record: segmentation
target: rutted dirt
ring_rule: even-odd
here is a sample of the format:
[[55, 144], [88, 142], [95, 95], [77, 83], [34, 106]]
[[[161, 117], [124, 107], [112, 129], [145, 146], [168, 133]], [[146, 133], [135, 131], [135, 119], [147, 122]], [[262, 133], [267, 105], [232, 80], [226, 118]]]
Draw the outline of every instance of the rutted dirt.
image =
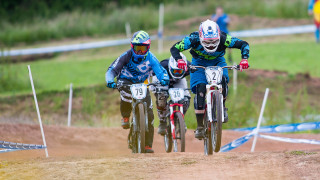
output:
[[[45, 158], [44, 150], [27, 150], [0, 154], [0, 179], [125, 179], [230, 179], [263, 179], [317, 179], [320, 174], [320, 145], [283, 143], [259, 138], [256, 147], [256, 153], [250, 153], [252, 140], [230, 152], [224, 153], [217, 153], [211, 156], [203, 156], [203, 142], [195, 139], [192, 130], [187, 131], [186, 153], [165, 153], [164, 148], [163, 138], [155, 133], [154, 146], [155, 154], [132, 154], [127, 147], [126, 139], [128, 131], [120, 128], [80, 128], [57, 126], [44, 126], [50, 158]], [[39, 125], [7, 124], [0, 124], [1, 140], [25, 143], [42, 144]], [[228, 143], [246, 134], [245, 132], [223, 131], [222, 145]], [[276, 134], [276, 136], [320, 140], [320, 134]]]

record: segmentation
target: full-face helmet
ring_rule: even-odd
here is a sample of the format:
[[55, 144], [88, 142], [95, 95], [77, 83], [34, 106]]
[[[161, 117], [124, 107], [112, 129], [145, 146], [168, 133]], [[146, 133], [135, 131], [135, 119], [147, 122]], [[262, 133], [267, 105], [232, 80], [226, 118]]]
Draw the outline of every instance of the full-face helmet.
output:
[[201, 45], [203, 46], [205, 51], [209, 53], [212, 53], [216, 51], [220, 42], [220, 31], [219, 26], [215, 22], [208, 19], [200, 24], [199, 29], [199, 36]]
[[136, 32], [135, 32], [131, 40], [131, 49], [135, 58], [142, 59], [148, 54], [150, 47], [151, 41], [149, 36], [147, 32], [141, 30]]
[[[183, 78], [185, 73], [186, 73], [184, 69], [182, 69], [178, 68], [178, 64], [176, 60], [171, 56], [169, 59], [168, 67], [170, 75], [175, 79], [179, 79]], [[181, 52], [180, 54], [182, 58], [185, 62], [187, 65], [187, 60], [185, 56]]]

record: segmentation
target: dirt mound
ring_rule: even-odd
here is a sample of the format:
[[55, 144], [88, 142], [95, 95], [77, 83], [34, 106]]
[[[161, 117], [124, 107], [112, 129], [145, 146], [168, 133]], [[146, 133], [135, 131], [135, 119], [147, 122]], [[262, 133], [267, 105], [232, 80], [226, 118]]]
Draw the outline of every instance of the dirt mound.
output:
[[[128, 131], [117, 128], [81, 128], [57, 126], [46, 126], [44, 127], [50, 158], [45, 158], [44, 150], [28, 150], [0, 154], [0, 179], [29, 179], [92, 179], [146, 179], [152, 177], [158, 179], [193, 179], [197, 178], [204, 179], [254, 179], [258, 176], [264, 179], [295, 179], [299, 178], [318, 179], [320, 172], [320, 145], [283, 143], [259, 138], [255, 153], [249, 153], [252, 140], [229, 153], [217, 153], [212, 156], [203, 156], [203, 142], [195, 139], [192, 129], [187, 131], [186, 153], [165, 153], [164, 148], [163, 138], [155, 133], [154, 146], [155, 154], [132, 154], [127, 147], [126, 139]], [[9, 124], [0, 124], [1, 140], [15, 142], [38, 144], [42, 144], [39, 125]], [[238, 132], [227, 130], [223, 132], [222, 144], [228, 143], [246, 134], [245, 132]], [[277, 136], [320, 140], [320, 134], [277, 134]]]

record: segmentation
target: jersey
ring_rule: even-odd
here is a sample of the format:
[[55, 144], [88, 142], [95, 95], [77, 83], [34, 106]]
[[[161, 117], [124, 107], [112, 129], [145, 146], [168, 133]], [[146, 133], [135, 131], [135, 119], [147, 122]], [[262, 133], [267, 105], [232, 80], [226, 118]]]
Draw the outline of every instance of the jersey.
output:
[[236, 48], [241, 50], [242, 58], [244, 59], [248, 59], [249, 57], [249, 44], [245, 41], [239, 39], [235, 37], [233, 37], [229, 35], [224, 32], [220, 31], [220, 42], [217, 49], [215, 53], [209, 53], [205, 51], [203, 47], [200, 43], [199, 32], [194, 32], [187, 36], [181, 41], [180, 41], [173, 45], [171, 49], [170, 50], [172, 55], [176, 60], [181, 59], [180, 52], [190, 49], [191, 49], [190, 52], [195, 61], [210, 60], [215, 60], [220, 58], [218, 57], [224, 57], [226, 48]]
[[[225, 14], [223, 14], [223, 15], [219, 17], [216, 21], [216, 22], [218, 25], [221, 31], [222, 31], [228, 34], [229, 32], [228, 33], [228, 29], [227, 27], [230, 20], [228, 16]], [[212, 20], [215, 19], [216, 15], [214, 13], [211, 18]]]
[[169, 80], [169, 77], [167, 72], [160, 64], [156, 57], [149, 51], [146, 57], [139, 63], [134, 63], [138, 61], [134, 61], [134, 57], [131, 50], [128, 50], [120, 56], [111, 64], [106, 73], [106, 82], [112, 82], [116, 76], [119, 79], [126, 79], [134, 83], [142, 83], [154, 72], [157, 77], [160, 81], [163, 80]]

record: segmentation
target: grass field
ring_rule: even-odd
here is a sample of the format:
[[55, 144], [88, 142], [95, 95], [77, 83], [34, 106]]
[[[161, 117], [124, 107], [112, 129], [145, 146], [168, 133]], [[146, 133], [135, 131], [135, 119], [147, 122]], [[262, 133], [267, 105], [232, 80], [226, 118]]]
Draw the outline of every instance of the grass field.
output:
[[[49, 60], [15, 64], [6, 65], [2, 65], [3, 71], [7, 70], [14, 74], [13, 78], [18, 77], [24, 82], [29, 81], [28, 78], [27, 65], [30, 64], [36, 85], [37, 91], [42, 91], [61, 90], [66, 89], [69, 84], [72, 83], [77, 87], [89, 86], [104, 83], [104, 74], [111, 63], [124, 51], [128, 49], [126, 45], [118, 47], [82, 51], [59, 55]], [[319, 58], [320, 46], [318, 46], [311, 41], [291, 41], [287, 42], [272, 42], [260, 44], [252, 44], [250, 47], [250, 58], [249, 60], [251, 68], [256, 69], [260, 69], [284, 71], [291, 74], [302, 73], [308, 73], [312, 76], [316, 77], [320, 77], [319, 67], [320, 69]], [[29, 87], [25, 85], [25, 88], [19, 89], [7, 89], [0, 91], [1, 95], [22, 94], [30, 91]], [[158, 59], [161, 60], [170, 56], [168, 50], [167, 52], [160, 54], [155, 53]], [[233, 50], [233, 56], [236, 61], [240, 61], [240, 50]], [[189, 52], [185, 52], [185, 53], [190, 60]], [[152, 50], [157, 51], [154, 47]], [[287, 36], [292, 38], [293, 36]]]
[[[109, 98], [119, 96], [115, 91], [110, 95], [108, 89], [104, 87], [105, 73], [108, 67], [123, 51], [128, 49], [127, 45], [118, 47], [106, 48], [67, 53], [58, 55], [51, 59], [26, 63], [10, 64], [1, 64], [0, 69], [10, 75], [11, 81], [4, 79], [0, 82], [18, 82], [14, 84], [24, 84], [23, 88], [16, 85], [2, 90], [0, 96], [5, 97], [16, 95], [30, 94], [31, 91], [27, 68], [28, 63], [31, 65], [36, 90], [39, 95], [39, 99], [45, 108], [47, 116], [43, 118], [47, 124], [58, 123], [51, 117], [55, 117], [51, 113], [64, 113], [65, 104], [67, 97], [69, 84], [73, 83], [75, 88], [78, 88], [75, 98], [79, 97], [80, 106], [75, 111], [76, 114], [81, 114], [76, 124], [80, 126], [118, 126], [119, 112], [118, 107], [119, 101], [113, 98], [112, 103]], [[265, 124], [296, 122], [301, 121], [301, 116], [309, 114], [319, 114], [317, 98], [310, 98], [306, 89], [307, 87], [297, 88], [288, 86], [294, 78], [296, 73], [308, 73], [315, 77], [320, 77], [318, 58], [319, 59], [320, 46], [315, 45], [311, 37], [304, 42], [302, 38], [295, 38], [295, 36], [288, 36], [289, 42], [284, 42], [275, 40], [267, 43], [252, 43], [250, 47], [251, 56], [249, 61], [252, 69], [260, 69], [284, 71], [289, 73], [289, 78], [278, 78], [270, 80], [259, 79], [252, 84], [245, 73], [239, 73], [239, 86], [237, 95], [235, 96], [232, 91], [232, 84], [230, 84], [230, 90], [228, 107], [233, 110], [229, 112], [229, 116], [234, 119], [236, 116], [238, 121], [234, 121], [225, 126], [229, 128], [249, 126], [255, 125], [255, 121], [259, 114], [261, 104], [265, 87], [270, 87], [272, 95], [268, 102], [265, 114], [266, 119]], [[193, 101], [192, 99], [190, 109], [187, 113], [186, 119], [188, 127], [193, 128], [196, 126], [193, 108]], [[240, 61], [240, 50], [233, 50], [233, 56], [235, 61]], [[169, 51], [165, 53], [159, 54], [155, 53], [159, 60], [169, 57]], [[166, 42], [166, 50], [175, 42]], [[287, 92], [288, 88], [296, 89], [297, 91]], [[156, 47], [152, 46], [152, 51], [156, 51]], [[89, 87], [98, 85], [98, 89]], [[190, 54], [185, 52], [185, 53], [190, 60]], [[61, 94], [55, 95], [56, 90]], [[33, 107], [32, 100], [29, 106]], [[155, 123], [157, 127], [158, 122], [156, 119]], [[283, 87], [279, 84], [287, 84]], [[80, 87], [86, 87], [80, 91]], [[155, 115], [157, 110], [154, 108]]]

